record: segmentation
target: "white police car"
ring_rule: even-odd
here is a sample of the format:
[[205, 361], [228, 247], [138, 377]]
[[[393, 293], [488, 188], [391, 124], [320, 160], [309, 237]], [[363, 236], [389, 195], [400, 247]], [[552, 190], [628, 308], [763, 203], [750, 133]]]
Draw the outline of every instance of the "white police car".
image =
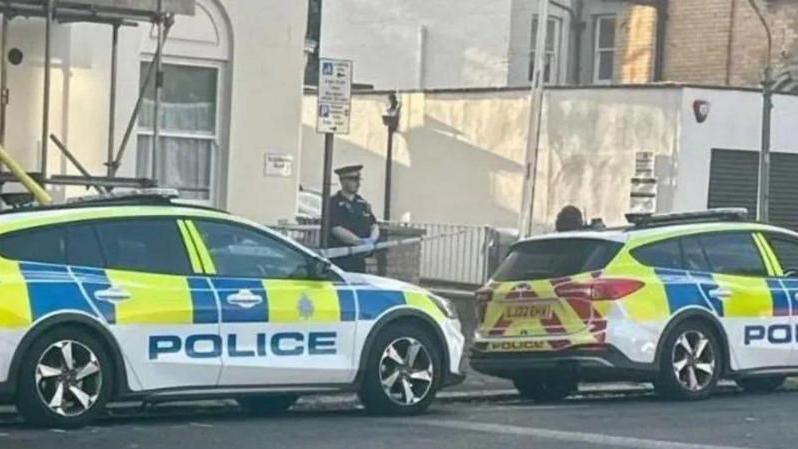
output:
[[103, 200], [0, 214], [0, 399], [16, 403], [23, 416], [34, 424], [63, 427], [83, 426], [111, 400], [131, 399], [150, 401], [231, 396], [252, 411], [266, 413], [287, 410], [301, 394], [356, 390], [369, 411], [391, 414], [410, 414], [425, 411], [439, 388], [462, 380], [460, 365], [464, 341], [454, 309], [447, 301], [412, 285], [372, 276], [344, 273], [304, 248], [252, 222], [213, 210], [178, 205], [158, 195]]

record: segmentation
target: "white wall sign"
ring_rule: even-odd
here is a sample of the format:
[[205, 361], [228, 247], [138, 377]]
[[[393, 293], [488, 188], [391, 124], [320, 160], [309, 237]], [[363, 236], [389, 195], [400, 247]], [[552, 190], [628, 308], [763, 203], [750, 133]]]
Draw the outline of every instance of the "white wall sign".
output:
[[351, 90], [353, 66], [352, 61], [321, 58], [319, 65], [319, 79], [317, 109], [317, 133], [349, 134], [351, 104]]
[[264, 176], [281, 177], [289, 177], [292, 175], [293, 167], [293, 156], [289, 154], [277, 153], [266, 153], [265, 155]]

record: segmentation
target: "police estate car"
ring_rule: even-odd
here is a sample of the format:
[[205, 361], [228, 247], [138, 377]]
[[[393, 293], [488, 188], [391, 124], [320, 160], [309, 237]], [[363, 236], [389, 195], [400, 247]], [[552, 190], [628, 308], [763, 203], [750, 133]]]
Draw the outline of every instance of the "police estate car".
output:
[[745, 210], [726, 209], [706, 212], [639, 217], [632, 226], [621, 229], [553, 234], [521, 241], [514, 246], [487, 286], [477, 293], [480, 323], [470, 361], [475, 370], [513, 380], [521, 395], [538, 400], [558, 400], [575, 391], [579, 381], [628, 380], [653, 382], [658, 392], [681, 399], [699, 399], [710, 395], [720, 378], [734, 379], [746, 391], [771, 391], [781, 386], [787, 375], [798, 374], [798, 260], [798, 234], [782, 228], [745, 221]]
[[412, 285], [372, 276], [345, 273], [308, 250], [252, 222], [218, 211], [175, 204], [160, 195], [102, 200], [0, 214], [0, 398], [15, 402], [24, 417], [35, 424], [66, 427], [84, 425], [111, 400], [134, 399], [149, 401], [209, 397], [236, 397], [245, 408], [264, 413], [288, 409], [299, 395], [344, 390], [357, 391], [368, 410], [389, 414], [410, 414], [425, 410], [438, 389], [461, 380], [460, 364], [464, 341], [454, 309], [447, 301]]

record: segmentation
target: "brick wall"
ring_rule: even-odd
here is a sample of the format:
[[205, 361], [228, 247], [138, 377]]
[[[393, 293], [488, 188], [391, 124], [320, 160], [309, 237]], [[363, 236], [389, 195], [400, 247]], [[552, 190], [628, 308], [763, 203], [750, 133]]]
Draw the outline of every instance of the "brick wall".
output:
[[[669, 0], [664, 61], [664, 79], [668, 81], [716, 85], [755, 86], [760, 83], [767, 56], [765, 32], [748, 0]], [[616, 59], [616, 78], [619, 83], [645, 82], [652, 78], [656, 32], [656, 13], [654, 8], [630, 5], [619, 22], [616, 40], [619, 55]], [[789, 67], [798, 67], [798, 3], [793, 0], [757, 0], [764, 10], [773, 31], [773, 50], [771, 55], [777, 74]]]
[[[421, 243], [415, 243], [393, 247], [378, 253], [367, 259], [367, 272], [405, 281], [415, 284], [420, 283]], [[407, 227], [382, 224], [380, 228], [381, 232], [381, 241], [388, 241], [408, 239], [422, 236], [426, 233], [422, 230]]]
[[652, 7], [636, 5], [629, 5], [617, 21], [616, 41], [615, 77], [617, 83], [625, 84], [630, 83], [643, 83], [650, 82], [653, 78], [656, 31], [656, 10]]

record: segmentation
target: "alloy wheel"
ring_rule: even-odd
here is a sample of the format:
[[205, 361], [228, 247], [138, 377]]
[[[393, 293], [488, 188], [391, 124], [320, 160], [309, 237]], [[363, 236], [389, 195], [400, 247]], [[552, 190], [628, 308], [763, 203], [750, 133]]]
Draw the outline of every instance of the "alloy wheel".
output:
[[709, 338], [701, 332], [696, 330], [688, 330], [677, 338], [672, 353], [672, 364], [676, 379], [684, 389], [696, 392], [704, 390], [711, 384], [716, 370], [716, 354]]
[[90, 410], [99, 397], [102, 386], [101, 366], [95, 353], [86, 346], [76, 341], [70, 340], [61, 340], [50, 345], [43, 353], [36, 366], [35, 378], [37, 391], [42, 402], [53, 412], [61, 416], [70, 417], [78, 416]]
[[410, 337], [401, 337], [390, 343], [381, 356], [379, 367], [380, 380], [383, 390], [392, 401], [403, 406], [410, 406], [421, 402], [430, 392], [434, 377], [434, 368], [432, 359], [428, 351], [420, 341]]

